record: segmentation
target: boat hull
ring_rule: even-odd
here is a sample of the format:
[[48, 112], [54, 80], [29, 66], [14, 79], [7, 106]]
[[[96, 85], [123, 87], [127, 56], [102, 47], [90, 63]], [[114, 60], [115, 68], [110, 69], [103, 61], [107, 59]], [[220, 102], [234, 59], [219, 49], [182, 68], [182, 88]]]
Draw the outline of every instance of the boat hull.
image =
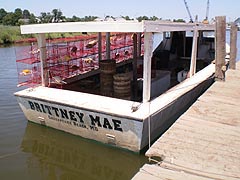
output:
[[143, 123], [139, 120], [129, 119], [125, 117], [118, 117], [110, 114], [99, 113], [101, 112], [91, 111], [70, 105], [60, 104], [55, 102], [51, 102], [43, 100], [39, 100], [34, 98], [28, 97], [22, 97], [18, 96], [17, 99], [20, 106], [26, 117], [29, 121], [60, 130], [76, 135], [89, 139], [95, 140], [103, 143], [124, 148], [132, 151], [139, 152], [141, 143]]
[[149, 140], [152, 141], [159, 137], [163, 133], [172, 125], [179, 115], [183, 113], [214, 81], [212, 77], [215, 66], [211, 64], [191, 78], [186, 80], [149, 102], [141, 103], [113, 98], [84, 93], [70, 91], [66, 90], [42, 87], [31, 88], [21, 91], [15, 93], [20, 106], [26, 117], [30, 121], [70, 133], [76, 135], [136, 152], [140, 152], [145, 147], [149, 144]]
[[[153, 142], [158, 138], [164, 133], [165, 133], [168, 128], [170, 128], [173, 123], [190, 107], [192, 103], [194, 103], [199, 96], [214, 82], [213, 79], [207, 79], [190, 90], [179, 96], [170, 103], [162, 108], [160, 108], [155, 112], [150, 115], [149, 118], [144, 121], [143, 127], [141, 148], [143, 148], [149, 145], [149, 131], [150, 129], [150, 136], [151, 142]], [[150, 123], [148, 121], [150, 120]], [[149, 123], [150, 127], [149, 129]]]

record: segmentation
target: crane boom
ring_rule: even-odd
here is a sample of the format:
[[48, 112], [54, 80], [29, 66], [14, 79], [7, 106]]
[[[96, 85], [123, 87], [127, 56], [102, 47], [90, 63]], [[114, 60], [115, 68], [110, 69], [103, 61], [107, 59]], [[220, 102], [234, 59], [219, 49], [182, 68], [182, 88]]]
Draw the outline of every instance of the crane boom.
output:
[[205, 19], [203, 21], [204, 24], [209, 24], [208, 18], [209, 14], [209, 0], [207, 2], [206, 15]]
[[193, 22], [192, 15], [191, 14], [188, 6], [186, 0], [184, 0], [185, 6], [189, 16], [190, 20], [190, 22]]
[[206, 17], [205, 20], [208, 20], [209, 12], [209, 0], [207, 2]]

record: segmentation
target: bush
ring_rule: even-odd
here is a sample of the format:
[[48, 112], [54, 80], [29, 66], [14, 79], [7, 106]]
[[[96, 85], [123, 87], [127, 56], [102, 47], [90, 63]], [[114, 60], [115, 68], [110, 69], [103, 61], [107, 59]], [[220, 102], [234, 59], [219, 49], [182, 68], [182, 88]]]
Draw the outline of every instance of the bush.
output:
[[20, 30], [21, 29], [17, 26], [4, 26], [0, 25], [0, 44], [7, 44], [12, 43], [17, 40], [21, 39]]
[[0, 40], [1, 44], [8, 44], [13, 43], [12, 37], [11, 37], [10, 33], [9, 33], [4, 32], [0, 34]]
[[[6, 44], [13, 43], [19, 40], [22, 40], [28, 38], [32, 38], [36, 36], [33, 34], [26, 34], [22, 35], [20, 32], [20, 27], [18, 26], [6, 26], [0, 25], [0, 44]], [[83, 35], [80, 33], [46, 33], [46, 38], [49, 39], [61, 38], [74, 36], [79, 35]]]

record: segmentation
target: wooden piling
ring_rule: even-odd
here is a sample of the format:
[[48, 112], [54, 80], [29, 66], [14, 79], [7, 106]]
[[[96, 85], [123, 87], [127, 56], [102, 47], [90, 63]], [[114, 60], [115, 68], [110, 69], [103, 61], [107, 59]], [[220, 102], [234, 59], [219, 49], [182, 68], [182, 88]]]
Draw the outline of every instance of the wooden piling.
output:
[[110, 45], [111, 47], [110, 38], [110, 32], [106, 32], [106, 59], [110, 59], [111, 58], [110, 51], [111, 53]]
[[100, 62], [102, 59], [102, 34], [100, 31], [98, 34], [98, 56]]
[[142, 43], [141, 45], [142, 37], [141, 38], [142, 34], [140, 33], [137, 34], [138, 44], [138, 49], [137, 47], [138, 51], [138, 57], [142, 56], [141, 55], [141, 47]]
[[134, 90], [133, 94], [133, 98], [135, 99], [137, 95], [137, 64], [138, 52], [137, 48], [138, 49], [137, 45], [138, 45], [137, 39], [137, 35], [135, 32], [133, 35], [133, 48], [134, 46], [133, 51], [133, 90]]
[[215, 74], [215, 78], [216, 80], [220, 80], [224, 81], [225, 77], [225, 73], [224, 69], [225, 65], [226, 47], [226, 16], [220, 16], [216, 17], [216, 31], [215, 42], [216, 46], [215, 63], [216, 67]]
[[236, 69], [236, 62], [237, 46], [237, 25], [234, 23], [231, 24], [230, 39], [230, 57], [229, 68], [232, 69]]

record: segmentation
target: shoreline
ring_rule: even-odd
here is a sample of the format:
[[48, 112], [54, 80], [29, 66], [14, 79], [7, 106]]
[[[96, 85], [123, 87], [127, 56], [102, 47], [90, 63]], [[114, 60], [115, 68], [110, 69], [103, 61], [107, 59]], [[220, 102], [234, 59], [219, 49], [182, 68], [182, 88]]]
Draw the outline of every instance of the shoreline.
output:
[[[94, 34], [90, 35], [80, 35], [64, 37], [48, 38], [46, 38], [47, 41], [51, 40], [50, 41], [55, 43], [60, 42], [68, 42], [75, 41], [81, 39], [89, 38], [93, 38], [98, 37]], [[33, 43], [37, 42], [37, 38], [25, 38], [11, 42], [5, 43], [0, 43], [0, 47], [5, 47], [13, 45], [17, 45], [24, 44]]]

